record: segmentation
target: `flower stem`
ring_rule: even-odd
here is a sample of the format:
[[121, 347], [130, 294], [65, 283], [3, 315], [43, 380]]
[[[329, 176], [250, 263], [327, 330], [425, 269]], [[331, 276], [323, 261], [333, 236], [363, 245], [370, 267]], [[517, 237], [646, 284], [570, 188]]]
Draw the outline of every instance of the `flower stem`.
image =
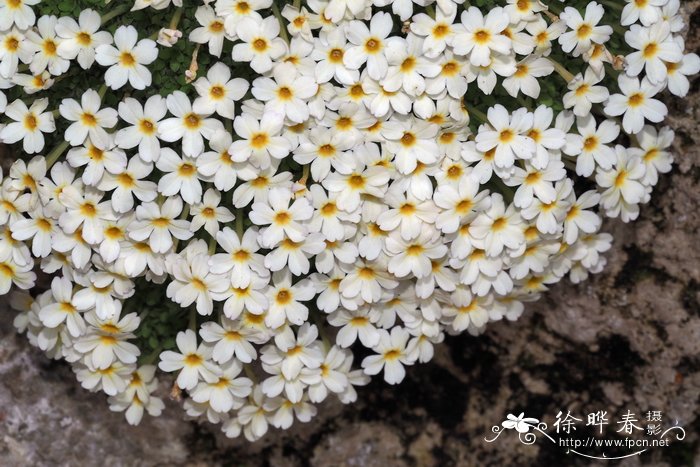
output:
[[482, 112], [477, 109], [472, 107], [468, 107], [466, 112], [470, 115], [472, 115], [477, 118], [477, 119], [483, 123], [485, 123], [488, 121], [488, 117]]
[[273, 0], [271, 7], [272, 12], [277, 18], [279, 22], [280, 26], [280, 35], [289, 45], [290, 40], [285, 22], [283, 18], [279, 9], [278, 5]]
[[139, 360], [139, 366], [152, 364], [158, 357], [162, 351], [162, 347], [157, 347], [159, 348], [154, 349], [151, 353], [144, 357], [140, 359]]
[[237, 234], [240, 240], [241, 239], [242, 240], [244, 232], [243, 217], [243, 209], [238, 208], [236, 214], [235, 225]]
[[557, 15], [558, 15], [563, 11], [563, 7], [560, 6], [556, 0], [546, 5], [547, 9], [548, 10], [553, 12]]
[[101, 17], [101, 24], [103, 25], [112, 19], [130, 10], [132, 5], [129, 3], [125, 4], [114, 9]]
[[257, 383], [257, 377], [251, 365], [249, 364], [243, 364], [243, 369], [246, 375], [253, 383]]
[[58, 159], [65, 151], [69, 145], [68, 141], [63, 141], [49, 153], [46, 157], [46, 167], [48, 171]]
[[570, 72], [561, 64], [552, 58], [550, 56], [548, 59], [552, 64], [557, 72], [567, 83], [572, 81], [574, 79], [574, 75]]
[[184, 8], [182, 7], [178, 7], [180, 8], [177, 8], [169, 24], [168, 29], [173, 29], [173, 30], [177, 29], [178, 26], [183, 14]]
[[196, 333], [197, 331], [197, 312], [194, 306], [192, 306], [190, 310], [189, 319], [189, 326], [188, 324], [189, 329], [190, 329]]
[[605, 0], [599, 0], [600, 3], [610, 8], [618, 11], [622, 11], [623, 7], [624, 6], [611, 1]]

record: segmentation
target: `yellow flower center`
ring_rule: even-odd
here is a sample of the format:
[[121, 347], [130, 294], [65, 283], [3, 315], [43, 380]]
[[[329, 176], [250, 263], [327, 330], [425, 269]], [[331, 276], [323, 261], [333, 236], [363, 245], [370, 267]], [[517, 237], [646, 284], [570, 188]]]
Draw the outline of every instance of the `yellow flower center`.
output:
[[131, 53], [127, 52], [123, 52], [120, 54], [119, 63], [124, 67], [134, 67], [137, 63], [135, 58]]
[[147, 135], [152, 135], [156, 132], [156, 128], [154, 124], [151, 120], [145, 119], [141, 119], [139, 123], [138, 127], [141, 132]]
[[489, 42], [491, 38], [491, 34], [488, 30], [480, 29], [475, 32], [473, 36], [475, 42], [480, 45], [483, 45]]
[[433, 27], [432, 34], [434, 37], [439, 39], [443, 38], [448, 35], [450, 31], [450, 26], [445, 23], [438, 23]]
[[655, 43], [649, 43], [644, 47], [643, 52], [643, 57], [647, 59], [655, 57], [658, 52], [658, 45]]
[[57, 47], [55, 42], [51, 39], [46, 39], [43, 43], [42, 47], [44, 54], [50, 57], [55, 57], [56, 55]]
[[220, 21], [213, 21], [209, 26], [209, 30], [213, 33], [217, 34], [222, 32], [224, 29], [224, 24]]
[[577, 29], [576, 34], [579, 40], [585, 39], [590, 35], [592, 31], [592, 27], [588, 24], [584, 23]]
[[268, 46], [268, 41], [263, 38], [258, 38], [253, 41], [252, 46], [255, 51], [259, 53], [261, 53], [267, 50]]
[[281, 211], [281, 212], [276, 213], [274, 219], [275, 223], [279, 225], [286, 225], [291, 222], [291, 217], [289, 213], [285, 211]]
[[38, 126], [38, 122], [36, 118], [33, 113], [29, 113], [25, 116], [24, 121], [24, 126], [27, 130], [32, 131], [32, 132], [36, 130]]
[[183, 177], [189, 177], [193, 176], [196, 172], [196, 167], [193, 165], [189, 163], [183, 163], [178, 169], [178, 174]]
[[225, 96], [226, 92], [224, 87], [219, 85], [215, 85], [211, 87], [210, 92], [210, 96], [212, 99], [217, 100], [221, 99]]
[[263, 149], [268, 145], [269, 139], [268, 135], [265, 133], [258, 133], [253, 135], [251, 139], [251, 146], [256, 149]]
[[198, 129], [201, 125], [201, 119], [197, 114], [193, 113], [188, 113], [183, 119], [185, 127], [190, 130], [194, 130]]
[[84, 47], [91, 45], [92, 41], [92, 37], [89, 33], [80, 31], [76, 36], [76, 42], [80, 45]]
[[628, 99], [628, 103], [630, 107], [637, 107], [641, 105], [644, 101], [644, 95], [641, 93], [637, 93], [630, 95]]
[[374, 54], [378, 53], [381, 49], [381, 47], [382, 43], [380, 39], [372, 37], [372, 38], [367, 39], [364, 45], [365, 51], [369, 54]]
[[400, 140], [401, 144], [405, 147], [410, 147], [414, 145], [416, 143], [417, 139], [414, 134], [413, 134], [409, 132], [405, 132], [401, 138]]
[[294, 94], [293, 95], [293, 91], [288, 87], [284, 86], [278, 89], [277, 94], [280, 99], [280, 100], [287, 101], [292, 99]]
[[289, 303], [292, 299], [292, 295], [287, 289], [283, 289], [279, 291], [278, 292], [275, 299], [278, 304], [284, 305]]

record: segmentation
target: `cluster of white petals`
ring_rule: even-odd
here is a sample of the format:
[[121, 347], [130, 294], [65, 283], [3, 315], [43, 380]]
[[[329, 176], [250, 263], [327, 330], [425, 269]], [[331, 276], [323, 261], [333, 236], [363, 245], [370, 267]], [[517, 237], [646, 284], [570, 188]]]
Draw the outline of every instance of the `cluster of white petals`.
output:
[[[659, 125], [668, 113], [660, 92], [686, 95], [690, 76], [700, 71], [699, 56], [684, 53], [678, 0], [624, 1], [590, 2], [510, 0], [486, 9], [451, 0], [307, 0], [279, 7], [270, 0], [208, 0], [195, 10], [196, 29], [178, 32], [175, 21], [155, 34], [125, 24], [107, 28], [97, 11], [85, 10], [77, 18], [36, 15], [32, 8], [39, 0], [0, 0], [0, 141], [28, 156], [16, 159], [0, 185], [0, 295], [14, 288], [15, 326], [52, 357], [69, 361], [85, 389], [108, 393], [110, 406], [136, 424], [145, 412], [158, 416], [164, 407], [156, 393], [156, 370], [174, 372], [187, 414], [221, 424], [226, 435], [258, 439], [269, 429], [309, 421], [327, 396], [350, 404], [373, 374], [392, 384], [403, 381], [406, 366], [428, 361], [446, 334], [481, 333], [490, 321], [518, 319], [527, 303], [567, 276], [576, 283], [602, 270], [613, 237], [599, 231], [604, 216], [635, 220], [661, 174], [671, 171], [673, 131]], [[149, 357], [134, 342], [145, 317], [124, 305], [127, 298], [138, 301], [137, 278], [165, 289], [168, 299], [188, 311], [177, 327], [176, 347]], [[177, 40], [190, 40], [212, 65], [186, 71], [193, 85], [162, 97], [156, 88], [142, 100], [133, 90], [152, 90], [151, 64]], [[74, 70], [103, 76], [104, 85], [54, 99], [50, 87]], [[180, 3], [168, 0], [137, 0], [132, 11], [149, 8], [182, 14]], [[118, 106], [105, 106], [105, 93], [120, 93]], [[504, 90], [512, 100], [487, 101], [496, 90]], [[39, 294], [27, 293], [46, 274]]]

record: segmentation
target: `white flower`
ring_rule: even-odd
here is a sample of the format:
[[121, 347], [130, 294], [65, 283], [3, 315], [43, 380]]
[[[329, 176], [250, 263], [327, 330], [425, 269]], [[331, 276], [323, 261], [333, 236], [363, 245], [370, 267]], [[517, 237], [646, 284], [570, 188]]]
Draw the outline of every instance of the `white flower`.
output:
[[[689, 90], [689, 81], [687, 77], [697, 74], [700, 70], [700, 57], [696, 54], [692, 53], [683, 55], [683, 58], [678, 63], [665, 63], [667, 71], [668, 89], [672, 94], [681, 97], [685, 97]], [[677, 36], [676, 41], [683, 45], [682, 38]]]
[[256, 253], [260, 248], [258, 244], [258, 231], [255, 227], [248, 229], [241, 239], [230, 227], [224, 227], [216, 236], [218, 245], [227, 253], [215, 254], [209, 261], [212, 272], [216, 274], [229, 273], [232, 285], [237, 288], [247, 288], [253, 277], [269, 278], [269, 271], [265, 268], [263, 256]]
[[33, 266], [29, 261], [25, 264], [18, 264], [9, 259], [0, 262], [0, 294], [7, 294], [13, 284], [19, 288], [24, 290], [28, 290], [34, 286], [36, 279], [36, 275], [32, 270]]
[[180, 158], [171, 148], [163, 148], [156, 164], [157, 168], [166, 174], [160, 178], [158, 185], [158, 192], [166, 196], [180, 195], [184, 201], [190, 204], [195, 204], [200, 202], [202, 197], [202, 187], [197, 175], [196, 163], [194, 159], [186, 156]]
[[361, 146], [349, 153], [347, 158], [343, 158], [343, 164], [339, 164], [336, 168], [336, 172], [332, 173], [321, 183], [330, 193], [337, 193], [337, 202], [339, 207], [348, 212], [353, 211], [359, 207], [361, 202], [361, 195], [366, 194], [382, 198], [386, 191], [386, 186], [390, 176], [386, 170], [378, 166], [366, 167], [359, 156], [376, 148], [374, 144], [369, 143]]
[[264, 73], [270, 71], [273, 67], [273, 61], [282, 56], [286, 50], [284, 40], [279, 37], [280, 27], [278, 20], [273, 15], [263, 19], [261, 18], [248, 17], [241, 19], [236, 26], [236, 33], [243, 43], [234, 45], [232, 56], [234, 61], [241, 61], [250, 62], [251, 68], [257, 73]]
[[622, 94], [611, 95], [605, 108], [605, 113], [611, 116], [623, 115], [623, 129], [630, 134], [638, 133], [643, 128], [645, 119], [655, 123], [662, 122], [667, 113], [667, 108], [661, 101], [652, 98], [663, 88], [661, 84], [653, 85], [646, 77], [641, 80], [622, 74], [618, 77], [618, 84]]
[[346, 85], [350, 85], [358, 81], [359, 77], [359, 72], [353, 69], [349, 69], [344, 62], [344, 57], [347, 44], [347, 39], [343, 30], [339, 28], [328, 32], [322, 32], [315, 41], [311, 56], [315, 62], [315, 77], [319, 84], [327, 82], [334, 78], [340, 83]]
[[60, 40], [56, 35], [57, 18], [54, 16], [43, 16], [38, 19], [37, 31], [29, 30], [26, 34], [27, 39], [32, 43], [36, 52], [30, 64], [30, 70], [35, 76], [47, 69], [51, 75], [60, 75], [67, 72], [70, 62], [58, 54], [58, 48], [60, 44]]
[[386, 148], [395, 155], [394, 163], [399, 171], [404, 174], [411, 173], [416, 167], [419, 162], [426, 164], [434, 163], [438, 156], [438, 148], [435, 140], [438, 130], [437, 126], [425, 121], [413, 118], [390, 121], [383, 126], [382, 134], [386, 139]]
[[85, 333], [85, 321], [73, 302], [73, 284], [66, 278], [55, 277], [51, 282], [51, 293], [55, 302], [53, 302], [39, 311], [39, 318], [44, 325], [53, 328], [65, 322], [70, 336], [77, 337]]
[[625, 57], [626, 65], [625, 71], [628, 76], [635, 77], [639, 75], [644, 67], [648, 80], [653, 84], [665, 82], [667, 75], [667, 70], [664, 62], [677, 63], [683, 58], [682, 47], [672, 39], [669, 23], [664, 22], [655, 24], [648, 28], [633, 24], [625, 34], [625, 40], [632, 48], [638, 50]]
[[572, 7], [566, 7], [560, 17], [572, 31], [565, 32], [558, 38], [564, 52], [572, 52], [573, 56], [577, 57], [583, 53], [587, 52], [594, 44], [603, 44], [608, 41], [613, 31], [612, 27], [606, 25], [602, 26], [598, 25], [604, 14], [604, 8], [599, 4], [595, 2], [591, 2], [586, 5], [585, 15], [582, 17], [579, 11]]
[[253, 383], [250, 379], [243, 377], [239, 377], [242, 367], [240, 363], [235, 360], [221, 367], [222, 371], [217, 381], [213, 382], [201, 382], [191, 391], [192, 400], [198, 403], [208, 403], [214, 411], [221, 413], [227, 413], [233, 408], [240, 408], [243, 404], [244, 398], [250, 394]]
[[615, 216], [620, 210], [625, 208], [621, 203], [634, 204], [640, 203], [645, 195], [645, 190], [644, 186], [641, 182], [645, 173], [645, 169], [639, 158], [631, 155], [624, 147], [617, 145], [615, 148], [617, 159], [615, 164], [612, 169], [606, 171], [599, 169], [596, 174], [596, 182], [601, 188], [605, 189], [601, 194], [601, 205], [607, 212], [608, 216]]
[[127, 158], [124, 152], [114, 146], [113, 138], [109, 134], [109, 141], [102, 150], [92, 143], [89, 138], [84, 145], [71, 149], [67, 154], [66, 159], [71, 167], [77, 168], [85, 166], [81, 179], [86, 185], [97, 186], [100, 182], [106, 172], [115, 175], [121, 174], [127, 166]]
[[143, 203], [136, 208], [136, 219], [130, 227], [129, 236], [138, 242], [144, 242], [148, 240], [149, 247], [156, 253], [165, 253], [173, 246], [172, 235], [181, 240], [186, 240], [192, 237], [193, 233], [189, 229], [189, 222], [178, 218], [184, 207], [180, 197], [172, 197], [166, 199], [164, 203], [160, 206], [153, 202]]
[[94, 245], [99, 243], [103, 238], [103, 223], [107, 218], [112, 216], [111, 212], [111, 208], [108, 201], [101, 201], [103, 196], [102, 193], [96, 190], [87, 190], [81, 192], [73, 186], [68, 186], [63, 190], [59, 196], [60, 202], [66, 207], [66, 211], [59, 217], [59, 224], [64, 231], [70, 234], [81, 228], [81, 235], [89, 244]]
[[203, 227], [212, 237], [216, 237], [220, 227], [219, 223], [227, 223], [233, 221], [235, 217], [226, 206], [220, 206], [221, 200], [221, 194], [217, 191], [213, 189], [208, 189], [204, 194], [203, 199], [201, 204], [196, 204], [191, 207], [191, 213], [193, 217], [190, 228], [195, 231]]
[[513, 201], [515, 206], [521, 208], [526, 208], [530, 206], [535, 197], [544, 204], [548, 204], [554, 201], [556, 197], [556, 192], [554, 188], [554, 183], [563, 179], [566, 175], [564, 163], [560, 160], [551, 157], [543, 169], [537, 168], [530, 164], [525, 163], [523, 168], [519, 167], [515, 167], [511, 176], [503, 181], [507, 186], [517, 186]]
[[56, 34], [61, 40], [57, 48], [58, 55], [69, 60], [77, 59], [80, 66], [84, 69], [90, 68], [94, 62], [95, 58], [95, 50], [98, 46], [111, 43], [111, 35], [105, 31], [99, 31], [101, 24], [101, 19], [99, 13], [90, 9], [82, 10], [77, 21], [70, 17], [60, 17], [56, 26]]
[[260, 121], [247, 114], [239, 115], [234, 121], [234, 128], [239, 139], [230, 145], [228, 152], [233, 162], [247, 162], [261, 169], [269, 169], [273, 161], [281, 160], [289, 154], [291, 147], [289, 140], [280, 135], [283, 127], [283, 120], [272, 115], [265, 113]]
[[25, 35], [15, 28], [0, 33], [0, 77], [8, 79], [12, 77], [17, 71], [19, 62], [25, 63], [29, 63], [32, 59], [34, 52], [30, 41], [26, 39]]
[[269, 327], [274, 329], [285, 324], [285, 322], [300, 326], [307, 321], [309, 312], [308, 307], [299, 302], [311, 301], [315, 294], [314, 286], [309, 280], [305, 280], [292, 284], [292, 276], [289, 271], [279, 271], [272, 274], [272, 283], [268, 291], [268, 296], [269, 308], [265, 318], [265, 324]]
[[52, 250], [52, 239], [57, 231], [56, 218], [59, 216], [57, 211], [48, 207], [41, 210], [35, 210], [29, 213], [31, 219], [21, 219], [12, 223], [12, 227], [11, 236], [16, 240], [25, 241], [32, 237], [32, 255], [43, 258], [50, 254]]
[[436, 60], [428, 58], [422, 55], [423, 40], [414, 35], [409, 35], [406, 41], [393, 41], [388, 44], [386, 50], [386, 55], [389, 65], [387, 75], [382, 83], [384, 89], [391, 93], [402, 89], [411, 96], [417, 96], [422, 94], [426, 87], [425, 78], [434, 78], [440, 73], [441, 69]]
[[214, 10], [211, 6], [205, 4], [197, 8], [195, 12], [195, 17], [200, 26], [191, 31], [189, 38], [193, 42], [201, 44], [208, 44], [209, 53], [217, 57], [221, 55], [226, 34], [224, 19], [217, 16]]
[[105, 83], [112, 89], [118, 89], [124, 86], [127, 81], [135, 89], [144, 89], [151, 85], [152, 79], [151, 74], [145, 66], [155, 61], [158, 55], [156, 43], [149, 39], [138, 40], [138, 31], [132, 26], [121, 26], [115, 31], [114, 38], [115, 47], [109, 44], [99, 45], [96, 49], [95, 59], [100, 65], [109, 67], [105, 74]]
[[369, 375], [375, 375], [384, 369], [384, 380], [390, 384], [398, 384], [405, 378], [405, 370], [403, 365], [412, 365], [413, 361], [406, 352], [406, 345], [410, 336], [408, 332], [402, 327], [393, 327], [390, 333], [385, 330], [380, 330], [380, 342], [372, 349], [378, 354], [363, 358], [362, 367], [365, 373]]
[[412, 32], [417, 35], [425, 38], [422, 44], [422, 51], [427, 57], [434, 58], [443, 53], [447, 46], [452, 44], [457, 29], [454, 25], [457, 9], [453, 9], [451, 12], [447, 13], [440, 8], [435, 9], [435, 19], [424, 13], [417, 14], [413, 17], [410, 26]]
[[318, 87], [313, 78], [304, 76], [299, 76], [294, 66], [286, 62], [275, 67], [272, 73], [273, 79], [262, 77], [258, 78], [253, 82], [252, 93], [256, 98], [265, 103], [265, 114], [280, 120], [286, 117], [295, 123], [301, 123], [308, 119], [309, 111], [306, 101], [316, 94]]
[[190, 390], [196, 387], [197, 383], [201, 380], [211, 383], [218, 381], [220, 370], [210, 360], [212, 349], [208, 345], [203, 342], [197, 347], [197, 338], [195, 332], [189, 329], [185, 331], [178, 333], [176, 339], [178, 350], [181, 352], [167, 351], [160, 354], [160, 361], [158, 366], [162, 371], [171, 372], [180, 370], [177, 379], [177, 384], [181, 389]]
[[495, 148], [495, 165], [501, 168], [509, 168], [513, 166], [516, 156], [521, 159], [529, 159], [534, 155], [536, 148], [534, 140], [527, 135], [533, 124], [533, 115], [523, 108], [517, 110], [510, 115], [503, 105], [498, 104], [488, 109], [488, 114], [489, 127], [481, 127], [476, 137], [476, 149], [480, 151], [485, 152]]
[[511, 414], [506, 415], [508, 420], [502, 422], [502, 426], [507, 429], [511, 429], [515, 428], [519, 433], [525, 433], [529, 432], [530, 428], [536, 426], [540, 420], [533, 418], [524, 418], [524, 412], [517, 417]]
[[198, 157], [204, 150], [204, 143], [203, 138], [209, 139], [219, 130], [223, 131], [223, 125], [221, 121], [198, 114], [194, 111], [186, 94], [181, 91], [176, 91], [166, 97], [167, 108], [174, 117], [163, 120], [158, 126], [158, 136], [162, 141], [173, 142], [182, 139], [182, 148], [185, 155], [191, 157]]
[[639, 148], [629, 148], [630, 155], [640, 157], [645, 167], [645, 175], [643, 181], [645, 184], [656, 185], [659, 173], [667, 173], [671, 171], [673, 158], [669, 151], [675, 135], [673, 131], [668, 127], [662, 127], [658, 132], [654, 127], [646, 125], [640, 133], [636, 135], [639, 146]]
[[189, 259], [178, 258], [172, 266], [172, 276], [174, 280], [167, 285], [167, 296], [184, 308], [196, 302], [196, 310], [201, 315], [210, 315], [213, 310], [213, 301], [211, 293], [225, 289], [228, 285], [225, 277], [210, 273], [208, 263], [208, 257], [204, 255], [197, 255]]
[[43, 150], [44, 146], [44, 138], [43, 133], [49, 133], [55, 131], [56, 127], [51, 112], [44, 112], [48, 106], [48, 98], [35, 99], [28, 109], [26, 105], [22, 100], [16, 100], [7, 106], [4, 113], [15, 122], [8, 124], [0, 130], [0, 139], [6, 143], [13, 143], [22, 140], [23, 146], [23, 150], [29, 154], [37, 153]]
[[20, 29], [25, 30], [34, 25], [36, 18], [35, 14], [31, 6], [38, 4], [40, 0], [4, 0], [0, 5], [0, 31], [8, 30], [14, 26]]
[[[98, 313], [90, 312], [84, 316], [88, 324], [87, 332], [76, 340], [74, 346], [77, 351], [83, 354], [88, 364], [98, 369], [104, 369], [116, 362], [127, 364], [135, 363], [140, 352], [137, 346], [126, 341], [135, 337], [133, 333], [141, 320], [133, 313], [120, 317], [121, 309], [118, 309], [112, 317], [100, 318]], [[80, 310], [80, 292], [73, 296], [77, 306]]]
[[488, 197], [488, 191], [484, 190], [480, 191], [478, 181], [469, 176], [463, 176], [456, 185], [445, 184], [439, 185], [434, 194], [433, 199], [436, 205], [442, 210], [435, 219], [435, 227], [441, 230], [445, 233], [452, 233], [458, 230], [461, 225], [470, 223], [476, 217], [480, 211], [486, 210], [489, 206], [490, 200]]
[[231, 361], [234, 357], [244, 363], [249, 363], [257, 358], [257, 352], [255, 348], [249, 341], [251, 340], [255, 341], [256, 331], [248, 327], [242, 326], [240, 322], [224, 318], [220, 324], [213, 321], [208, 321], [202, 325], [199, 333], [204, 341], [214, 345], [212, 353], [212, 357], [215, 362], [222, 364]]
[[139, 200], [145, 202], [153, 201], [157, 195], [157, 185], [153, 182], [144, 180], [153, 170], [152, 164], [146, 164], [140, 158], [132, 157], [129, 161], [127, 166], [118, 174], [113, 175], [108, 172], [102, 176], [98, 188], [106, 192], [111, 192], [111, 204], [113, 209], [119, 213], [126, 213], [132, 210], [134, 203], [134, 196]]
[[509, 23], [509, 15], [504, 12], [503, 8], [499, 7], [492, 8], [485, 17], [478, 8], [471, 6], [466, 10], [462, 12], [461, 21], [464, 31], [456, 34], [452, 42], [454, 53], [458, 55], [467, 55], [471, 64], [477, 66], [486, 66], [490, 64], [492, 59], [492, 52], [505, 55], [509, 53], [512, 47], [511, 40], [501, 33]]
[[89, 89], [82, 94], [80, 104], [73, 99], [64, 99], [59, 106], [59, 110], [62, 117], [73, 122], [66, 130], [64, 137], [73, 147], [83, 144], [88, 136], [93, 144], [100, 149], [105, 149], [111, 140], [105, 130], [112, 128], [117, 125], [117, 111], [111, 108], [100, 109], [101, 103], [101, 97], [96, 91]]
[[249, 87], [248, 82], [241, 78], [237, 78], [231, 79], [230, 69], [223, 62], [217, 62], [209, 68], [206, 78], [202, 77], [195, 81], [194, 86], [200, 96], [194, 102], [192, 108], [197, 114], [208, 115], [215, 113], [223, 117], [233, 120], [235, 113], [235, 102], [243, 98]]
[[593, 191], [587, 191], [580, 195], [569, 209], [566, 215], [564, 225], [564, 241], [569, 244], [574, 244], [579, 237], [581, 232], [588, 234], [596, 232], [601, 224], [601, 218], [589, 209], [596, 207], [600, 200], [600, 195]]
[[577, 118], [577, 126], [580, 137], [575, 139], [576, 143], [571, 148], [565, 147], [564, 152], [577, 156], [576, 167], [576, 174], [587, 177], [591, 175], [595, 169], [596, 165], [606, 170], [611, 168], [615, 160], [614, 151], [607, 145], [616, 139], [620, 132], [619, 126], [612, 120], [604, 120], [596, 127], [596, 122], [594, 117], [590, 114], [586, 116]]
[[313, 208], [305, 198], [295, 199], [291, 205], [292, 195], [287, 189], [271, 189], [267, 203], [259, 202], [253, 203], [249, 218], [255, 225], [269, 226], [261, 230], [259, 243], [268, 249], [280, 243], [285, 237], [294, 242], [301, 242], [308, 233], [307, 228], [300, 222], [310, 219], [313, 214]]
[[441, 236], [439, 232], [431, 229], [424, 229], [417, 237], [409, 240], [404, 239], [395, 233], [390, 234], [387, 238], [385, 247], [387, 254], [391, 257], [388, 263], [388, 270], [397, 277], [405, 277], [411, 274], [417, 278], [421, 278], [426, 277], [432, 273], [432, 264], [431, 260], [439, 259], [447, 253], [448, 249], [441, 241]]
[[356, 70], [366, 63], [366, 68], [370, 77], [375, 80], [380, 80], [386, 76], [388, 69], [388, 63], [384, 52], [387, 45], [394, 38], [389, 38], [393, 26], [392, 15], [385, 12], [378, 12], [372, 16], [368, 28], [365, 23], [358, 21], [347, 23], [345, 32], [348, 39], [353, 46], [347, 49], [343, 57], [344, 64], [351, 70]]
[[515, 73], [503, 81], [503, 86], [511, 96], [516, 97], [521, 92], [525, 95], [536, 99], [539, 97], [541, 89], [537, 78], [548, 76], [553, 72], [554, 68], [548, 59], [540, 57], [528, 57], [517, 64]]
[[236, 183], [238, 174], [236, 165], [233, 161], [229, 153], [229, 149], [232, 144], [232, 136], [228, 132], [222, 131], [216, 131], [209, 142], [211, 151], [205, 152], [196, 159], [197, 166], [197, 170], [204, 180], [213, 181], [215, 187], [223, 192], [230, 191]]
[[160, 154], [160, 143], [157, 137], [159, 123], [165, 116], [167, 112], [166, 100], [157, 94], [148, 98], [143, 106], [135, 99], [130, 97], [121, 102], [118, 107], [119, 117], [130, 125], [119, 130], [116, 135], [115, 141], [120, 148], [131, 149], [138, 146], [138, 156], [145, 162], [152, 162], [157, 161]]
[[489, 256], [497, 256], [506, 248], [517, 250], [524, 242], [525, 238], [521, 227], [523, 220], [514, 205], [506, 206], [504, 202], [503, 197], [499, 194], [493, 194], [491, 198], [492, 200], [491, 207], [482, 213], [472, 222], [470, 230], [473, 236], [483, 242], [484, 249]]
[[672, 3], [666, 0], [649, 0], [642, 2], [632, 0], [628, 0], [621, 13], [621, 23], [623, 26], [627, 26], [639, 21], [645, 26], [651, 26], [652, 24], [660, 19], [661, 15], [660, 7]]
[[592, 67], [588, 67], [584, 75], [579, 74], [575, 76], [573, 80], [569, 82], [567, 86], [570, 92], [563, 95], [563, 103], [565, 108], [573, 108], [573, 112], [576, 116], [583, 117], [589, 115], [592, 104], [605, 102], [609, 96], [609, 90], [604, 86], [596, 86], [603, 78], [605, 74], [597, 73]]

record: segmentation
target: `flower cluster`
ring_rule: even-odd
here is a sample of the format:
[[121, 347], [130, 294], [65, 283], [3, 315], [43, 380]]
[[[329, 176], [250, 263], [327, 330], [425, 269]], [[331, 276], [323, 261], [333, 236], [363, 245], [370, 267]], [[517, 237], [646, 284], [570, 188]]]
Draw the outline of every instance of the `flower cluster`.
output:
[[[206, 0], [193, 14], [198, 26], [190, 31], [177, 30], [183, 6], [169, 0], [136, 1], [132, 9], [173, 9], [173, 21], [148, 39], [132, 25], [105, 26], [117, 16], [84, 9], [78, 19], [34, 14], [36, 0], [0, 0], [0, 140], [29, 156], [15, 160], [0, 187], [0, 293], [31, 290], [44, 275], [54, 276], [35, 297], [21, 291], [12, 296], [17, 328], [49, 355], [69, 361], [84, 388], [106, 392], [112, 410], [125, 411], [130, 424], [162, 411], [155, 371], [176, 372], [175, 390], [186, 392], [186, 413], [222, 424], [226, 435], [258, 439], [272, 426], [282, 428], [310, 420], [327, 396], [353, 403], [359, 387], [379, 373], [390, 385], [403, 381], [406, 366], [428, 361], [446, 334], [481, 333], [490, 321], [519, 318], [525, 305], [567, 275], [576, 283], [603, 269], [612, 236], [599, 232], [603, 215], [634, 221], [661, 174], [671, 170], [672, 129], [657, 126], [667, 114], [661, 90], [683, 97], [700, 65], [697, 54], [685, 54], [678, 0], [603, 2], [574, 1], [564, 8], [557, 1], [509, 0], [482, 9], [451, 0], [308, 0], [280, 7], [271, 0]], [[135, 311], [124, 304], [139, 299], [137, 281], [164, 288], [168, 298], [185, 311], [175, 324], [175, 345], [158, 342], [152, 356], [134, 344], [146, 314], [159, 314], [159, 303]], [[186, 86], [163, 97], [153, 90], [150, 65], [157, 61], [160, 48], [170, 46], [189, 39], [194, 49]], [[55, 100], [50, 90], [62, 77], [87, 70], [104, 82]], [[211, 65], [199, 70], [198, 57], [209, 52]], [[116, 94], [116, 106], [105, 102]]]

